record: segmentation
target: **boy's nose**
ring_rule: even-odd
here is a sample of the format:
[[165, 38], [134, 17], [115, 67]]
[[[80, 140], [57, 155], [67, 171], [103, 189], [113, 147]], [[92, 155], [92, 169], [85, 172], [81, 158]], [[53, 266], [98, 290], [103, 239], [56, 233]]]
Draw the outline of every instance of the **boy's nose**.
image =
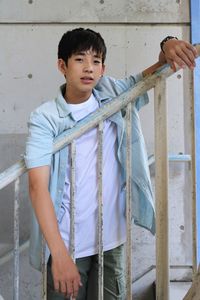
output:
[[89, 62], [85, 64], [84, 69], [85, 72], [89, 72], [89, 73], [93, 72], [93, 68], [91, 62], [90, 64]]

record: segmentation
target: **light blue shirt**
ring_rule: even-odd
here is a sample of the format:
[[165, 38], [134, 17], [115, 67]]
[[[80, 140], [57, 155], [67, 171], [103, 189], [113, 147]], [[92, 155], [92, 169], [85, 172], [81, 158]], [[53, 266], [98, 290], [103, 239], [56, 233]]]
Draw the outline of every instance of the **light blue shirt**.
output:
[[[53, 154], [53, 143], [58, 136], [67, 134], [67, 131], [76, 125], [76, 122], [73, 118], [61, 91], [65, 88], [64, 84], [60, 89], [57, 97], [51, 101], [44, 103], [31, 113], [30, 119], [28, 123], [29, 133], [26, 145], [25, 161], [28, 169], [41, 166], [49, 165], [51, 171], [50, 175], [49, 188], [57, 218], [58, 218], [62, 200], [65, 178], [66, 167], [68, 156], [68, 146]], [[155, 231], [155, 217], [151, 184], [146, 149], [138, 114], [139, 109], [149, 101], [146, 93], [137, 99], [132, 109], [132, 171], [132, 208], [134, 223], [150, 230], [154, 235]], [[118, 80], [104, 75], [93, 90], [93, 93], [100, 106], [106, 103], [135, 85], [135, 83], [142, 79], [142, 74], [135, 75], [122, 80]], [[126, 143], [124, 115], [125, 111], [119, 111], [108, 119], [117, 125], [117, 132], [118, 148], [117, 153], [122, 171], [122, 183], [121, 190], [126, 189]], [[41, 234], [38, 223], [33, 212], [30, 243], [30, 262], [36, 269], [41, 270]], [[46, 260], [50, 253], [47, 247]]]

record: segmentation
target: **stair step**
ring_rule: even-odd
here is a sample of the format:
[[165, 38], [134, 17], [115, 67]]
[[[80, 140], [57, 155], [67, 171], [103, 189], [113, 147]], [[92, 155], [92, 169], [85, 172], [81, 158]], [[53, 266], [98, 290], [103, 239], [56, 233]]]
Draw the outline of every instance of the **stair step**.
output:
[[[0, 258], [3, 256], [14, 247], [13, 246], [12, 244], [4, 243], [0, 243]], [[1, 297], [0, 299], [1, 300]]]
[[170, 282], [170, 300], [182, 300], [190, 288], [192, 283], [190, 282]]

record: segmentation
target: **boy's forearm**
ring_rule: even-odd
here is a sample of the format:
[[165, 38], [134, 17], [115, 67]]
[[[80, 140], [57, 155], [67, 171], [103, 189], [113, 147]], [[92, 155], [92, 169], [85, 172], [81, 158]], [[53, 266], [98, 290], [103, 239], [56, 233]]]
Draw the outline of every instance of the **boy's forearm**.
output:
[[157, 69], [163, 65], [164, 65], [164, 62], [162, 62], [158, 61], [158, 62], [146, 69], [142, 72], [143, 77], [147, 77], [145, 76], [150, 75], [154, 73]]
[[30, 193], [32, 205], [34, 209], [36, 216], [42, 232], [49, 247], [50, 251], [52, 255], [57, 253], [58, 251], [59, 253], [59, 248], [64, 246], [64, 244], [59, 231], [56, 217], [52, 202], [50, 196], [49, 192], [45, 190], [39, 191], [34, 191], [30, 189]]
[[30, 169], [28, 173], [29, 177], [29, 190], [32, 203], [36, 216], [42, 232], [49, 247], [50, 251], [52, 255], [57, 253], [62, 249], [63, 252], [66, 252], [67, 250], [61, 237], [59, 230], [56, 216], [50, 194], [48, 190], [49, 178], [49, 174], [50, 170], [48, 166], [41, 167]]
[[65, 247], [64, 243], [60, 235], [60, 234], [54, 209], [48, 190], [41, 189], [41, 191], [39, 190], [31, 190], [30, 188], [30, 193], [32, 204], [33, 207], [38, 221], [42, 232], [44, 236], [49, 248], [52, 255], [59, 255], [59, 252], [61, 248]]

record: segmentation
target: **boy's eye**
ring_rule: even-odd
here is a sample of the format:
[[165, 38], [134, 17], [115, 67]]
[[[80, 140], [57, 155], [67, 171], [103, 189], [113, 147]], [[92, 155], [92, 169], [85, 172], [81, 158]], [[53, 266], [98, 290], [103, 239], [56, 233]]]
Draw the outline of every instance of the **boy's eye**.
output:
[[84, 60], [81, 58], [76, 58], [75, 61], [76, 61], [80, 62]]
[[95, 65], [96, 64], [100, 64], [102, 62], [99, 60], [94, 60]]

